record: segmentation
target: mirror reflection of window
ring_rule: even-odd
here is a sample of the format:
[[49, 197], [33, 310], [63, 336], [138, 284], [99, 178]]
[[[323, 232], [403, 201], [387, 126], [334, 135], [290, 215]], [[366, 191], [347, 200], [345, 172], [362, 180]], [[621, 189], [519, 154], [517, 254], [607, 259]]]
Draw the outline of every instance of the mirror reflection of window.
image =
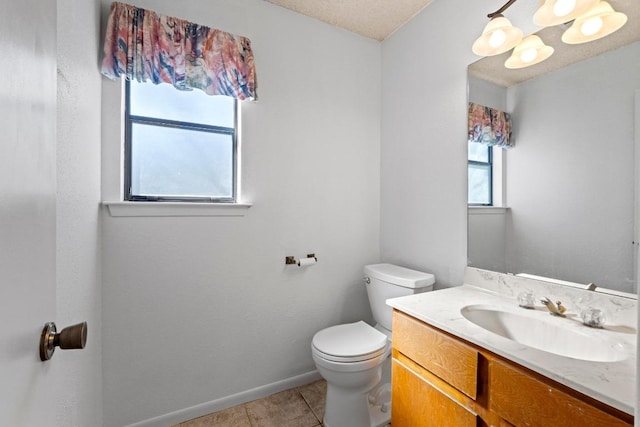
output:
[[488, 145], [470, 142], [468, 144], [468, 204], [474, 206], [493, 206], [492, 181], [493, 174], [492, 155], [492, 148]]

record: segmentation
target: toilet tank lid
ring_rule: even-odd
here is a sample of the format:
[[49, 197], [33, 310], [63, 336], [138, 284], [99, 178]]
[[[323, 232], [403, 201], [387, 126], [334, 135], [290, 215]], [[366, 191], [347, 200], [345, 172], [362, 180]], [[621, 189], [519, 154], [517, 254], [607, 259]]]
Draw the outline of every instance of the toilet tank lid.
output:
[[365, 275], [396, 285], [409, 288], [421, 288], [430, 286], [435, 283], [435, 276], [432, 274], [419, 271], [387, 263], [382, 263], [380, 264], [366, 265], [364, 268]]

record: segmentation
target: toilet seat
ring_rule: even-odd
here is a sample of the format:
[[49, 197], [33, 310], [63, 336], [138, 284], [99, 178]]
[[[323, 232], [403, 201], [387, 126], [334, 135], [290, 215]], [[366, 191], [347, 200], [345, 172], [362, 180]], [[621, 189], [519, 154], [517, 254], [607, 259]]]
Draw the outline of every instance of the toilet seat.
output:
[[312, 346], [317, 356], [330, 361], [345, 363], [351, 363], [363, 361], [375, 358], [385, 353], [388, 349], [388, 340], [387, 336], [362, 321], [346, 324], [330, 327], [320, 331], [314, 335], [312, 342]]

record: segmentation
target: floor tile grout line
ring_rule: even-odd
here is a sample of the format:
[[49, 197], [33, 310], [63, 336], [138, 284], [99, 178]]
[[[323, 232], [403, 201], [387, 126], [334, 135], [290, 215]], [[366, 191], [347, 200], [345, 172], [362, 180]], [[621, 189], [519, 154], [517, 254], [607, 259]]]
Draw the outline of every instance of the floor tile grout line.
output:
[[[312, 427], [323, 427], [324, 425], [322, 420], [323, 414], [318, 415], [314, 410], [311, 403], [316, 398], [315, 393], [317, 390], [312, 391], [308, 390], [304, 387], [296, 387], [285, 391], [293, 392], [292, 396], [297, 396], [296, 400], [301, 398], [308, 412], [312, 414], [315, 421]], [[272, 395], [260, 399], [236, 405], [236, 407], [241, 406], [244, 416], [244, 418], [250, 427], [261, 427], [261, 423], [260, 420], [253, 420], [249, 410], [252, 403], [259, 401], [267, 401]], [[189, 425], [198, 418], [196, 418], [173, 426], [174, 427], [180, 427]], [[199, 418], [211, 416], [219, 412], [227, 411], [232, 409], [235, 407], [231, 407], [224, 410], [217, 411]], [[303, 391], [308, 392], [309, 396], [305, 396]]]
[[307, 406], [317, 421], [318, 423], [322, 424], [322, 420], [318, 419], [318, 415], [315, 412], [311, 406], [309, 402], [302, 392], [298, 389], [297, 391], [300, 396]]
[[242, 407], [246, 416], [246, 418], [248, 421], [251, 427], [255, 427], [252, 421], [251, 420], [251, 416], [250, 418], [249, 413], [247, 407], [247, 403], [243, 403], [245, 404], [242, 404]]
[[318, 422], [320, 426], [323, 426], [323, 414], [317, 414], [313, 407], [311, 405], [310, 400], [307, 399], [301, 391], [300, 393], [303, 399]]

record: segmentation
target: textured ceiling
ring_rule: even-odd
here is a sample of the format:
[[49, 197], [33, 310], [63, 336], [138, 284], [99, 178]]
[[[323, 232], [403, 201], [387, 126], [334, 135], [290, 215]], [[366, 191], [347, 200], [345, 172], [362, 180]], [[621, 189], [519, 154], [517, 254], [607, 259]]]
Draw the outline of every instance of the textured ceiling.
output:
[[336, 26], [376, 40], [382, 41], [407, 22], [429, 4], [433, 0], [266, 0], [272, 3]]

